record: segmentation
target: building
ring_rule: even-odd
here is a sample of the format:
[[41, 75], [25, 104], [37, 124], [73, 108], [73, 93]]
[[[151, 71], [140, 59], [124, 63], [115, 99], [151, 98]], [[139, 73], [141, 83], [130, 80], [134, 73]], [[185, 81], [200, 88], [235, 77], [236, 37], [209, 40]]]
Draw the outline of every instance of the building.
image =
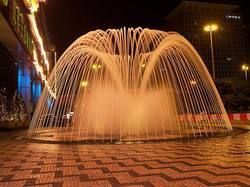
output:
[[190, 41], [202, 57], [210, 73], [212, 76], [212, 63], [210, 43], [210, 34], [204, 31], [205, 25], [214, 23], [218, 25], [218, 30], [213, 32], [212, 33], [213, 40], [215, 75], [216, 79], [221, 78], [229, 78], [238, 77], [242, 78], [244, 74], [241, 69], [242, 64], [246, 63], [246, 49], [245, 30], [241, 13], [240, 12], [240, 6], [236, 5], [190, 1], [183, 1], [166, 17], [167, 25], [167, 30], [177, 31]]
[[47, 78], [52, 68], [49, 67], [48, 46], [43, 40], [44, 36], [42, 35], [38, 25], [40, 25], [38, 17], [36, 14], [39, 10], [40, 1], [36, 0], [0, 0], [0, 74], [1, 78], [0, 83], [0, 88], [8, 88], [9, 93], [13, 93], [16, 88], [20, 94], [21, 94], [26, 104], [26, 106], [30, 117], [33, 112], [35, 106], [41, 93], [42, 88], [46, 83]]

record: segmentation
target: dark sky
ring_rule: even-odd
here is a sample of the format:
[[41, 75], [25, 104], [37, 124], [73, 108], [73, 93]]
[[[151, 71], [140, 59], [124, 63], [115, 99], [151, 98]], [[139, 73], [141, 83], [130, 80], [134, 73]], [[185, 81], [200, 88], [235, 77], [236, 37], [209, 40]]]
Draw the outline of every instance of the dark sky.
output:
[[[120, 28], [124, 26], [129, 27], [139, 27], [137, 26], [160, 29], [165, 25], [164, 17], [182, 0], [48, 0], [46, 5], [44, 7], [44, 12], [47, 28], [51, 42], [56, 46], [59, 55], [78, 37], [92, 30], [112, 28]], [[207, 2], [218, 2], [236, 4], [240, 4], [245, 18], [245, 22], [249, 23], [249, 12], [247, 4], [248, 0], [232, 0], [228, 1], [224, 0], [217, 0], [211, 1], [207, 0]]]

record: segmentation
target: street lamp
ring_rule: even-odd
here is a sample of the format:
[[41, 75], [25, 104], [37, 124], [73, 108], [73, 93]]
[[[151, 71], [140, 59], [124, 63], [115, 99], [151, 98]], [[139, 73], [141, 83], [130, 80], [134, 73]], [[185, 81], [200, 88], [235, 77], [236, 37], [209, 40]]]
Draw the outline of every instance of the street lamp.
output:
[[245, 78], [247, 81], [248, 77], [247, 74], [249, 70], [249, 66], [245, 64], [243, 65], [241, 66], [243, 67], [241, 67], [245, 74]]
[[212, 76], [215, 82], [215, 72], [214, 57], [213, 45], [213, 41], [212, 32], [213, 32], [217, 30], [218, 30], [218, 25], [214, 24], [209, 24], [208, 26], [207, 24], [204, 28], [204, 31], [207, 32], [209, 32], [210, 40], [211, 49], [212, 65]]

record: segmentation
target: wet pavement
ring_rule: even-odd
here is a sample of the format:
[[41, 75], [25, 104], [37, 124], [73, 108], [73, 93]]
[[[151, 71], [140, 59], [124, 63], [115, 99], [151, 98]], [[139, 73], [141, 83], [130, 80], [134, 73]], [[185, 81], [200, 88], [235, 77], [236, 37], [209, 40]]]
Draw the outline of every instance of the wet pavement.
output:
[[20, 131], [0, 132], [0, 186], [32, 186], [36, 185], [55, 186], [152, 186], [250, 186], [250, 131], [246, 131], [236, 130], [232, 135], [224, 137], [218, 137], [177, 141], [156, 142], [139, 144], [94, 144], [90, 145], [78, 144], [64, 144], [36, 143], [25, 139], [25, 135], [26, 131]]

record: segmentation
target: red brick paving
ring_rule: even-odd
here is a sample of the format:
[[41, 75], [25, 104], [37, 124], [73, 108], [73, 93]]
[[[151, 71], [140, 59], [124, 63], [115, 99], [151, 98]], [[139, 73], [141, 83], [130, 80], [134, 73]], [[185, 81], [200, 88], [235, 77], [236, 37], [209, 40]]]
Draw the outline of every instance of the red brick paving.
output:
[[81, 144], [59, 144], [37, 143], [22, 139], [17, 141], [14, 137], [19, 136], [24, 132], [17, 133], [11, 132], [0, 133], [0, 186], [85, 186], [150, 186], [250, 186], [250, 130], [249, 132], [236, 134], [232, 136], [206, 139], [199, 139], [187, 141], [171, 141], [154, 143], [134, 144], [123, 144], [119, 145], [111, 144], [106, 144], [102, 145], [98, 144], [87, 145]]

